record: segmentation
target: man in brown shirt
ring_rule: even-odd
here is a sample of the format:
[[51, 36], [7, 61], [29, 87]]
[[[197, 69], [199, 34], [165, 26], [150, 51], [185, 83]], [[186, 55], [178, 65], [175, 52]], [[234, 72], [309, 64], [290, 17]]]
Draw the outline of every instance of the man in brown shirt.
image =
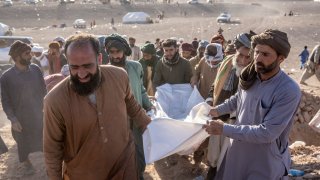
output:
[[196, 65], [198, 65], [198, 64], [202, 58], [203, 58], [206, 46], [210, 43], [209, 42], [205, 40], [203, 40], [199, 42], [199, 45], [197, 51], [197, 55], [189, 60], [190, 63], [192, 67], [193, 73], [194, 75]]
[[[65, 48], [66, 55], [69, 63], [70, 72], [70, 76], [65, 79], [45, 97], [44, 114], [44, 147], [45, 161], [49, 178], [56, 179], [138, 179], [135, 160], [135, 148], [134, 143], [129, 126], [128, 115], [134, 120], [138, 127], [144, 130], [150, 121], [150, 119], [145, 112], [135, 100], [132, 94], [127, 74], [123, 69], [113, 66], [99, 66], [102, 60], [102, 56], [99, 52], [99, 41], [91, 35], [81, 34], [77, 34], [69, 38], [66, 43]], [[62, 163], [64, 163], [64, 167], [62, 170]]]
[[218, 69], [219, 66], [223, 58], [222, 46], [220, 44], [216, 43], [212, 43], [208, 45], [207, 46], [205, 50], [204, 56], [200, 61], [198, 65], [196, 66], [195, 71], [192, 78], [191, 83], [192, 86], [198, 86], [199, 91], [202, 97], [205, 99], [207, 98], [210, 88], [215, 79]]

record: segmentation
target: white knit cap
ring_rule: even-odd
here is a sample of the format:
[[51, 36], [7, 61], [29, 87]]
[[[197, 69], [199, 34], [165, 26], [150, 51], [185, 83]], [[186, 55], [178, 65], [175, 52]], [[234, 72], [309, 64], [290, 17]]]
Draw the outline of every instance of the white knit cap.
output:
[[64, 65], [61, 69], [61, 74], [65, 76], [69, 76], [70, 75], [69, 66], [67, 63], [66, 65]]
[[42, 53], [44, 49], [43, 47], [39, 46], [33, 46], [31, 50], [31, 52], [37, 52]]

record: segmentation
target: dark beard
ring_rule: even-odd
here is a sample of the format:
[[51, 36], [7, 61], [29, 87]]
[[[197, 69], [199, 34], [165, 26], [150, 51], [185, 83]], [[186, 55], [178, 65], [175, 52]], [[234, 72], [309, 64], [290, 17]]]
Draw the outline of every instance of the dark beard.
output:
[[92, 94], [96, 89], [99, 86], [101, 78], [100, 69], [101, 68], [97, 67], [97, 72], [94, 74], [88, 74], [87, 76], [91, 77], [90, 78], [89, 82], [83, 83], [79, 81], [79, 79], [78, 75], [74, 75], [70, 74], [70, 83], [72, 88], [75, 92], [81, 96], [86, 96]]
[[204, 53], [199, 53], [199, 58], [202, 59], [200, 58], [204, 57]]
[[118, 67], [124, 67], [125, 65], [126, 56], [123, 56], [119, 62], [115, 62], [114, 60], [116, 59], [111, 57], [108, 59], [110, 60], [110, 64]]
[[[276, 59], [273, 63], [267, 66], [263, 65], [265, 64], [259, 63], [261, 62], [256, 63], [255, 68], [256, 72], [262, 74], [266, 74], [270, 72], [276, 68], [277, 68], [278, 61]], [[257, 67], [257, 65], [261, 66], [263, 67]]]
[[32, 59], [23, 59], [20, 55], [20, 58], [19, 63], [24, 66], [28, 66], [32, 63], [31, 62], [30, 60]]

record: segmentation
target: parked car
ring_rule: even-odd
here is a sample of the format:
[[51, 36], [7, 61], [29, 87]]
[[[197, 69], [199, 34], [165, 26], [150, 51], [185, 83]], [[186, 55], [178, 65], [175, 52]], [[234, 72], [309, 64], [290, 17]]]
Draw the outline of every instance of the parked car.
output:
[[76, 19], [73, 24], [73, 27], [76, 28], [86, 28], [86, 21], [83, 19]]
[[130, 5], [132, 3], [128, 0], [120, 0], [120, 4], [123, 5]]
[[221, 13], [217, 18], [217, 21], [218, 23], [223, 22], [227, 23], [231, 21], [231, 14], [230, 14], [226, 12], [223, 12], [225, 13]]
[[69, 3], [75, 3], [75, 0], [60, 0], [60, 4]]
[[82, 3], [85, 4], [89, 4], [93, 3], [92, 0], [83, 0]]
[[11, 57], [8, 54], [10, 50], [11, 45], [17, 40], [19, 40], [26, 43], [31, 44], [32, 44], [32, 37], [22, 36], [0, 36], [0, 64], [9, 64], [10, 60]]
[[13, 6], [13, 2], [10, 0], [5, 0], [3, 3], [4, 8], [5, 7], [8, 7]]
[[26, 0], [25, 3], [30, 4], [35, 4], [39, 3], [39, 0]]
[[199, 3], [198, 0], [190, 0], [186, 2], [189, 4], [198, 4]]

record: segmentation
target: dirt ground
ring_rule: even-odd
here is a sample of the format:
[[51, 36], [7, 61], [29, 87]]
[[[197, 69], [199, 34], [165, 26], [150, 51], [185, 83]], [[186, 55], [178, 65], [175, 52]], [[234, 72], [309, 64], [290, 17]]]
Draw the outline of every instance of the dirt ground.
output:
[[[129, 6], [121, 6], [116, 3], [111, 5], [91, 4], [84, 5], [77, 2], [73, 5], [59, 6], [55, 3], [40, 4], [35, 6], [18, 3], [9, 8], [0, 7], [0, 21], [14, 28], [14, 35], [32, 36], [34, 42], [39, 44], [46, 48], [51, 40], [58, 36], [67, 37], [76, 32], [81, 31], [98, 35], [117, 33], [135, 37], [139, 46], [148, 40], [154, 42], [156, 38], [165, 38], [172, 37], [183, 38], [188, 43], [194, 38], [209, 40], [217, 31], [220, 27], [224, 30], [223, 34], [227, 40], [232, 39], [236, 34], [252, 30], [259, 33], [268, 28], [275, 28], [287, 32], [291, 46], [291, 51], [289, 56], [282, 65], [282, 69], [294, 79], [298, 81], [302, 72], [299, 68], [299, 55], [305, 45], [311, 50], [315, 45], [320, 43], [320, 3], [309, 1], [238, 1], [231, 3], [217, 3], [210, 5], [201, 0], [199, 5], [190, 5], [181, 1], [170, 4], [158, 4], [139, 3]], [[307, 146], [293, 150], [292, 157], [293, 162], [292, 167], [298, 169], [305, 170], [312, 178], [317, 179], [320, 174], [320, 135], [307, 128], [306, 122], [302, 123], [295, 123], [290, 141], [303, 140], [307, 142]], [[42, 153], [35, 153], [30, 156], [38, 173], [28, 177], [20, 177], [19, 172], [19, 165], [17, 155], [17, 148], [12, 138], [10, 130], [10, 123], [1, 109], [0, 114], [0, 133], [9, 148], [9, 152], [0, 156], [0, 179], [33, 179], [47, 179], [44, 166]], [[200, 174], [192, 173], [192, 158], [181, 158], [176, 166], [169, 166], [165, 159], [147, 166], [145, 176], [146, 180], [157, 179], [193, 179], [201, 174], [205, 175], [207, 168], [203, 163]], [[155, 24], [125, 25], [121, 23], [121, 17], [130, 11], [143, 11], [149, 13], [154, 20], [159, 12], [164, 12], [164, 19]], [[320, 97], [320, 82], [313, 76], [307, 82], [308, 86], [300, 86], [303, 91], [315, 97]], [[95, 21], [97, 25], [93, 28], [81, 29], [73, 29], [72, 24], [76, 18], [83, 18], [88, 22], [86, 27], [90, 27], [90, 21]], [[215, 20], [219, 13], [226, 11], [232, 13], [232, 23], [226, 24], [217, 24]], [[52, 25], [59, 25], [64, 23], [68, 26], [64, 28], [56, 28]], [[295, 13], [293, 17], [283, 15], [291, 10]], [[110, 23], [112, 16], [115, 20], [115, 28], [111, 27]], [[319, 109], [320, 105], [316, 103], [314, 107]], [[183, 16], [183, 12], [187, 12], [187, 16]]]

